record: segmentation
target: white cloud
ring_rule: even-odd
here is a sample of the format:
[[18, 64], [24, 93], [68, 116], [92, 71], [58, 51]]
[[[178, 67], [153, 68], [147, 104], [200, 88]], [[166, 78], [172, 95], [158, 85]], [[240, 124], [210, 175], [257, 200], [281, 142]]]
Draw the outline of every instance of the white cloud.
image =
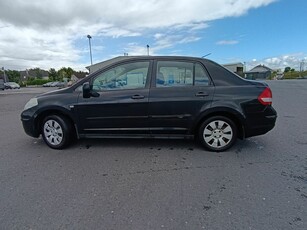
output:
[[[152, 51], [157, 51], [167, 48], [172, 47], [174, 43], [181, 44], [196, 41], [201, 38], [192, 33], [207, 28], [210, 21], [223, 18], [243, 15], [251, 9], [267, 5], [276, 0], [192, 0], [188, 1], [180, 0], [176, 1], [170, 0], [149, 0], [145, 1], [137, 0], [120, 0], [107, 1], [89, 0], [85, 2], [80, 0], [33, 0], [29, 1], [23, 0], [15, 0], [13, 4], [11, 0], [1, 0], [0, 5], [0, 64], [9, 68], [22, 69], [37, 66], [43, 68], [70, 66], [80, 66], [80, 59], [85, 51], [77, 50], [74, 44], [76, 40], [89, 34], [93, 36], [123, 37], [136, 36], [142, 36], [147, 33], [157, 40]], [[176, 32], [184, 30], [190, 35], [176, 38]], [[156, 31], [174, 31], [171, 33], [167, 33], [167, 37]], [[136, 51], [143, 52], [139, 46], [130, 46]]]
[[300, 69], [300, 64], [303, 60], [307, 65], [307, 56], [303, 53], [295, 53], [293, 54], [281, 55], [281, 56], [266, 58], [262, 60], [258, 60], [254, 59], [250, 62], [247, 62], [247, 70], [249, 70], [254, 67], [261, 64], [265, 65], [271, 68], [272, 69], [279, 69], [283, 70], [284, 68], [289, 66], [290, 67], [295, 69], [298, 70]]
[[239, 43], [239, 41], [235, 40], [222, 40], [215, 43], [218, 45], [234, 45]]

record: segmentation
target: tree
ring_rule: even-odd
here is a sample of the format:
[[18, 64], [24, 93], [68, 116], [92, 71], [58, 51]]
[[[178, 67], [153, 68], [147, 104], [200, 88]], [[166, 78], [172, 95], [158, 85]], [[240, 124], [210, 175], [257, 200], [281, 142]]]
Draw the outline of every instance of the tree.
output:
[[73, 76], [74, 70], [70, 67], [63, 67], [58, 71], [58, 75], [61, 81], [63, 81], [63, 78], [67, 78], [69, 82], [69, 79], [70, 81], [72, 74]]
[[52, 81], [57, 81], [58, 79], [58, 75], [57, 71], [53, 68], [50, 68], [48, 72], [49, 79]]
[[5, 73], [8, 78], [9, 81], [14, 82], [18, 82], [16, 83], [20, 82], [20, 72], [15, 70], [6, 70]]
[[40, 68], [34, 68], [35, 76], [37, 79], [42, 79], [42, 75], [43, 76], [41, 71]]
[[291, 67], [285, 67], [284, 73], [285, 72], [286, 73], [290, 71], [291, 69]]
[[70, 80], [72, 75], [73, 75], [74, 71], [71, 67], [67, 67], [66, 69], [66, 73], [69, 80]]

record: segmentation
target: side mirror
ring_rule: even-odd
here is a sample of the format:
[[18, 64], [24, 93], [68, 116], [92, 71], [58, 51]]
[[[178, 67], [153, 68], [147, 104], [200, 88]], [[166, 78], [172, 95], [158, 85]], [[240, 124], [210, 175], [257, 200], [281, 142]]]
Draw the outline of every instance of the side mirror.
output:
[[98, 97], [100, 96], [100, 94], [92, 90], [89, 83], [87, 82], [85, 83], [84, 83], [82, 88], [83, 94], [83, 98]]

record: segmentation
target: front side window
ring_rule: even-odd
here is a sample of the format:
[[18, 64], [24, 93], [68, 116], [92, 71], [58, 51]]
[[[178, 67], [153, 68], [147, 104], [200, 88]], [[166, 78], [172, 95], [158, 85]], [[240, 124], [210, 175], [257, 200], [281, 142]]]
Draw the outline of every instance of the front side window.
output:
[[149, 65], [149, 61], [145, 62], [136, 62], [124, 64], [115, 67], [102, 73], [95, 77], [93, 81], [93, 89], [97, 91], [117, 90], [128, 89], [145, 88], [148, 71]]

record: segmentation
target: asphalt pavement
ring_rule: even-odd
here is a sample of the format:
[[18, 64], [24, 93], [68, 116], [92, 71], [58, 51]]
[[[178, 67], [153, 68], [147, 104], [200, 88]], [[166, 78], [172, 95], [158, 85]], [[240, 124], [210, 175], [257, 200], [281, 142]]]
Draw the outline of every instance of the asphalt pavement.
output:
[[0, 92], [0, 229], [177, 229], [307, 229], [307, 80], [284, 81], [268, 81], [273, 93], [273, 105], [279, 114], [275, 129], [265, 135], [244, 140], [240, 140], [228, 152], [214, 153], [203, 150], [201, 146], [193, 141], [181, 140], [138, 140], [113, 139], [81, 140], [64, 150], [52, 150], [45, 145], [42, 139], [31, 138], [24, 133], [20, 119], [20, 114], [25, 104], [31, 97], [50, 89], [36, 88]]

